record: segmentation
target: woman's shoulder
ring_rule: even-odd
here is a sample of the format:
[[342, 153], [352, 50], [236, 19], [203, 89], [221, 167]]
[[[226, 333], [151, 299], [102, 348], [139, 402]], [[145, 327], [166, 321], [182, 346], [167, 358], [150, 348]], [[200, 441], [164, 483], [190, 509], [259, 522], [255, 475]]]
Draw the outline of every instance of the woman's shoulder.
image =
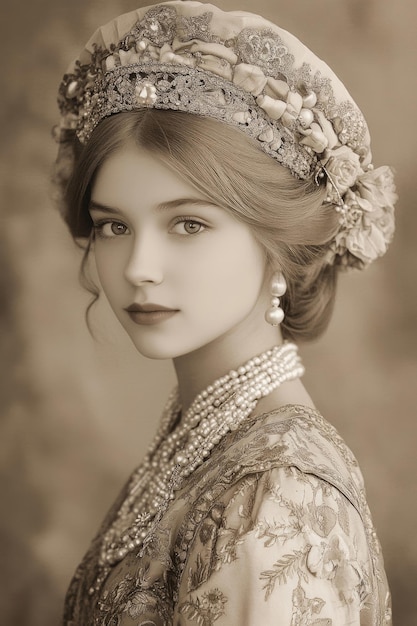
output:
[[223, 463], [227, 465], [239, 458], [238, 464], [242, 473], [250, 473], [279, 468], [296, 468], [305, 475], [313, 475], [327, 482], [339, 490], [355, 505], [364, 497], [364, 487], [363, 478], [356, 458], [336, 429], [318, 411], [303, 405], [287, 405], [251, 419], [231, 438], [230, 445], [225, 446], [223, 454]]
[[237, 509], [250, 501], [255, 507], [250, 515], [252, 519], [256, 509], [275, 509], [275, 516], [288, 514], [287, 505], [303, 517], [307, 509], [316, 511], [326, 525], [329, 521], [324, 513], [337, 520], [340, 526], [348, 516], [363, 528], [367, 537], [370, 551], [376, 556], [380, 551], [367, 501], [362, 475], [354, 455], [333, 426], [314, 409], [300, 405], [287, 405], [248, 421], [224, 440], [205, 467], [195, 474], [188, 485], [185, 498], [193, 512], [192, 517], [197, 524], [196, 510], [201, 520], [209, 510], [217, 511], [215, 503], [228, 503], [227, 510], [232, 511], [231, 502], [239, 502]]
[[[379, 547], [364, 495], [362, 479], [354, 456], [333, 427], [316, 411], [307, 407], [289, 405], [250, 420], [231, 435], [218, 452], [199, 483], [201, 490], [193, 505], [181, 546], [186, 560], [182, 582], [182, 593], [186, 599], [180, 607], [183, 613], [193, 615], [210, 595], [209, 589], [219, 590], [224, 611], [230, 606], [230, 613], [224, 623], [232, 624], [230, 616], [239, 609], [234, 604], [235, 587], [227, 581], [239, 579], [242, 585], [249, 586], [248, 575], [252, 580], [249, 594], [252, 599], [247, 608], [272, 617], [278, 606], [288, 608], [288, 624], [299, 608], [300, 613], [311, 610], [313, 600], [321, 603], [315, 607], [325, 623], [353, 623], [352, 615], [374, 615], [385, 611], [385, 601], [389, 599], [384, 576]], [[241, 572], [247, 573], [244, 581]]]
[[[328, 500], [323, 511], [331, 507], [342, 522], [346, 506], [353, 511], [371, 536], [374, 529], [366, 499], [362, 475], [355, 457], [335, 428], [314, 409], [300, 405], [287, 405], [248, 420], [223, 440], [209, 460], [192, 476], [186, 486], [184, 496], [195, 519], [195, 510], [203, 518], [206, 511], [211, 510], [213, 503], [239, 501], [252, 501], [267, 507], [281, 508], [292, 502], [297, 509], [303, 503]], [[282, 498], [276, 499], [276, 493], [282, 494]]]

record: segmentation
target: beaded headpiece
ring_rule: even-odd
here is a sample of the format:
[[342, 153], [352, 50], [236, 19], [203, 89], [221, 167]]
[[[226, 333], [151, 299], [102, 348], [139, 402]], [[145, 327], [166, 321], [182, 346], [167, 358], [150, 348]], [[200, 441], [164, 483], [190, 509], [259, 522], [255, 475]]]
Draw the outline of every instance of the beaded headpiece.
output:
[[68, 147], [76, 135], [81, 144], [87, 143], [94, 129], [103, 118], [120, 112], [146, 108], [169, 109], [209, 117], [236, 127], [257, 141], [260, 148], [302, 180], [313, 178], [317, 184], [327, 184], [326, 202], [333, 203], [340, 216], [340, 228], [329, 249], [329, 261], [361, 268], [385, 252], [394, 232], [393, 210], [396, 197], [392, 171], [386, 166], [373, 169], [368, 128], [362, 114], [343, 85], [329, 67], [291, 34], [259, 16], [244, 12], [225, 12], [210, 4], [174, 0], [124, 14], [96, 31], [79, 57], [65, 75], [59, 89], [59, 104], [62, 117], [56, 138], [62, 145], [56, 164], [68, 170]]

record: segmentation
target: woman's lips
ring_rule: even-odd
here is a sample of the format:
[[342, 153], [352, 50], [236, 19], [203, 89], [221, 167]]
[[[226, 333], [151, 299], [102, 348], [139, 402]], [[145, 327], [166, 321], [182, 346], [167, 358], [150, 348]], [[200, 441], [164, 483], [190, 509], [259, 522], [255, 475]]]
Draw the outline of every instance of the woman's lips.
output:
[[134, 323], [141, 325], [154, 325], [168, 319], [177, 313], [179, 310], [173, 310], [158, 304], [148, 303], [140, 305], [141, 304], [134, 303], [125, 309]]

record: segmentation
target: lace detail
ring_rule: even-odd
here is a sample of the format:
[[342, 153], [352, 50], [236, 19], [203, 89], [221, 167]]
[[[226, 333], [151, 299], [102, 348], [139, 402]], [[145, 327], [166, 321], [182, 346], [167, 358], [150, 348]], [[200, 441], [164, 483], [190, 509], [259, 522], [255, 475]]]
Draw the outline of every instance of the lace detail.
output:
[[269, 76], [276, 78], [283, 77], [290, 78], [294, 61], [294, 56], [290, 53], [279, 35], [275, 33], [270, 29], [259, 29], [246, 28], [241, 31], [236, 40], [236, 50], [242, 62], [258, 66]]
[[188, 41], [196, 38], [205, 42], [213, 42], [220, 43], [221, 39], [213, 34], [210, 30], [210, 23], [213, 16], [213, 12], [206, 12], [200, 15], [192, 17], [188, 17], [180, 16], [180, 29], [183, 31], [181, 37], [180, 36], [181, 41]]
[[175, 8], [167, 6], [156, 6], [148, 11], [142, 20], [139, 20], [135, 26], [123, 40], [125, 49], [130, 49], [136, 42], [146, 38], [154, 45], [161, 46], [166, 43], [171, 43], [175, 35], [177, 15]]
[[[116, 112], [132, 110], [140, 105], [163, 109], [177, 110], [210, 117], [238, 127], [255, 139], [265, 138], [264, 149], [301, 178], [308, 178], [315, 166], [315, 160], [300, 146], [294, 142], [293, 138], [285, 128], [267, 118], [266, 114], [256, 106], [255, 98], [229, 82], [203, 70], [169, 64], [159, 64], [146, 63], [116, 68], [105, 75], [103, 81], [97, 82], [85, 110], [93, 127], [99, 120]], [[150, 100], [147, 103], [142, 91], [152, 87], [154, 91], [147, 96]]]
[[[191, 475], [150, 535], [143, 552], [131, 553], [109, 569], [98, 590], [93, 591], [100, 573], [99, 556], [101, 538], [114, 520], [126, 496], [126, 489], [108, 517], [72, 582], [66, 601], [65, 624], [89, 624], [93, 626], [115, 623], [121, 626], [139, 618], [163, 626], [170, 626], [180, 614], [183, 626], [236, 626], [243, 622], [241, 607], [248, 606], [247, 624], [270, 623], [277, 610], [287, 626], [298, 626], [302, 615], [329, 626], [350, 622], [391, 626], [390, 599], [378, 543], [366, 502], [362, 478], [355, 458], [332, 426], [313, 410], [300, 406], [287, 406], [276, 411], [250, 419], [222, 440], [213, 455]], [[238, 598], [242, 588], [246, 589], [245, 602]]]

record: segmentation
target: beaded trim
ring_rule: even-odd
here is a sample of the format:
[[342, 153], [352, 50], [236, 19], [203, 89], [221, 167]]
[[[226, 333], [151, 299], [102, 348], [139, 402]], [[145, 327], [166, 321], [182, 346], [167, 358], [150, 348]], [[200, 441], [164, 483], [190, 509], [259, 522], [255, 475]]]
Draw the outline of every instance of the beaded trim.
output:
[[115, 113], [146, 107], [182, 111], [213, 118], [239, 128], [254, 139], [258, 139], [263, 150], [289, 169], [298, 178], [305, 179], [311, 176], [317, 165], [317, 159], [295, 140], [294, 135], [280, 123], [271, 119], [257, 104], [254, 96], [238, 88], [234, 84], [204, 70], [169, 64], [151, 63], [141, 63], [113, 69], [95, 82], [94, 88], [86, 99], [84, 124], [77, 134], [81, 142], [85, 143], [100, 120]]

